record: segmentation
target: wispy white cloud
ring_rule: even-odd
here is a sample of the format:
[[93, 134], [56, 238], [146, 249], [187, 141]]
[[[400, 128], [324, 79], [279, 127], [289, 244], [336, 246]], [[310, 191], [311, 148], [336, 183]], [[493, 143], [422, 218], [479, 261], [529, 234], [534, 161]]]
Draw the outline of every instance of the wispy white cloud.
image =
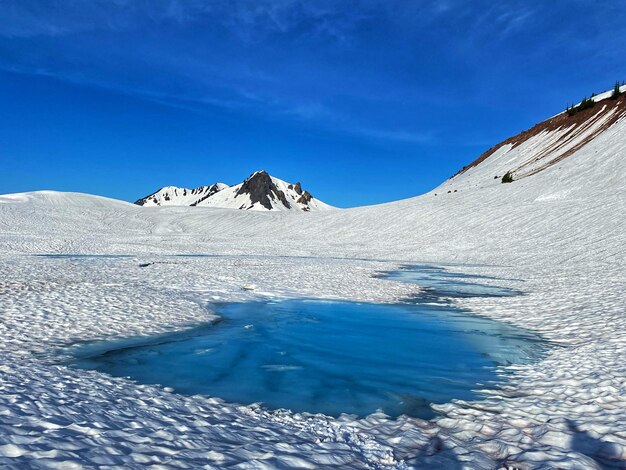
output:
[[[281, 75], [280, 62], [270, 68], [272, 57], [268, 56], [261, 66], [252, 64], [254, 57], [243, 57], [243, 64], [235, 58], [218, 56], [219, 63], [212, 64], [214, 49], [205, 43], [189, 43], [189, 50], [160, 51], [155, 57], [142, 56], [136, 45], [124, 56], [108, 51], [97, 58], [100, 63], [93, 71], [84, 71], [81, 61], [97, 60], [86, 50], [64, 69], [47, 65], [17, 64], [21, 73], [35, 73], [86, 86], [95, 86], [149, 100], [164, 105], [201, 112], [203, 107], [255, 113], [269, 119], [285, 119], [310, 123], [330, 130], [377, 140], [421, 144], [433, 141], [432, 133], [377, 125], [372, 121], [340, 110], [334, 105], [335, 95], [346, 96], [352, 94], [355, 100], [374, 100], [380, 103], [385, 95], [401, 94], [407, 91], [399, 88], [375, 89], [375, 85], [366, 85], [369, 76], [347, 76], [359, 85], [353, 88], [343, 85], [336, 65], [329, 64], [324, 70], [310, 70], [309, 74], [319, 76], [332, 75], [332, 87], [326, 90], [307, 79], [294, 87], [288, 75], [294, 74], [296, 82], [307, 70], [296, 72], [287, 65], [287, 75]], [[417, 25], [438, 20], [461, 21], [467, 6], [458, 0], [426, 0], [419, 2], [384, 0], [347, 0], [343, 3], [332, 0], [110, 0], [36, 1], [6, 0], [0, 3], [0, 36], [15, 38], [57, 37], [103, 31], [110, 35], [143, 29], [160, 31], [172, 27], [197, 27], [201, 30], [219, 27], [245, 48], [263, 49], [266, 37], [270, 43], [275, 35], [286, 35], [285, 47], [292, 47], [300, 41], [305, 47], [313, 48], [321, 41], [333, 41], [337, 47], [353, 47], [353, 34], [362, 22], [372, 18], [389, 22], [392, 30], [400, 23], [420, 34]], [[100, 74], [103, 61], [120, 68], [140, 62], [178, 82], [174, 90], [159, 83], [151, 76], [129, 81], [128, 74]], [[513, 17], [503, 16], [500, 10], [491, 8], [482, 13], [484, 18], [497, 18], [502, 24], [515, 22]], [[289, 58], [299, 66], [301, 59], [296, 55]], [[73, 56], [64, 53], [64, 60], [71, 62]]]
[[367, 128], [357, 128], [353, 131], [356, 133], [372, 139], [392, 141], [413, 144], [431, 144], [435, 142], [435, 136], [433, 131], [429, 130], [421, 132], [408, 131], [404, 130], [387, 130]]
[[375, 127], [370, 125], [366, 125], [346, 114], [325, 106], [320, 103], [305, 103], [303, 104], [296, 104], [291, 107], [287, 106], [281, 110], [281, 114], [291, 116], [301, 120], [315, 121], [332, 131], [363, 137], [374, 140], [391, 141], [414, 144], [421, 144], [432, 143], [436, 140], [433, 130], [411, 131], [401, 128]]
[[[427, 121], [421, 113], [425, 102], [435, 107], [456, 106], [455, 98], [474, 100], [458, 90], [473, 80], [473, 72], [484, 81], [486, 74], [475, 71], [506, 59], [510, 55], [502, 52], [491, 62], [492, 46], [518, 36], [545, 19], [546, 2], [521, 0], [503, 2], [454, 0], [161, 0], [0, 0], [0, 65], [25, 73], [45, 75], [85, 86], [95, 86], [157, 102], [164, 105], [202, 112], [203, 107], [256, 114], [266, 118], [308, 123], [370, 139], [427, 144], [435, 139], [431, 132], [421, 132], [419, 124], [401, 122], [408, 119]], [[621, 41], [596, 41], [596, 36], [550, 30], [552, 42], [541, 47], [543, 55], [550, 53], [558, 42], [570, 45], [572, 40], [580, 41], [579, 50], [602, 51], [614, 54]], [[389, 116], [378, 120], [376, 115], [390, 112], [385, 108], [401, 110], [396, 127]], [[375, 20], [376, 32], [364, 23]], [[431, 99], [438, 92], [448, 100]], [[27, 45], [18, 52], [12, 44]], [[613, 34], [612, 28], [606, 28], [605, 37]], [[520, 58], [518, 54], [503, 70]], [[132, 47], [127, 46], [128, 37], [132, 39]], [[565, 0], [554, 0], [563, 7]], [[484, 89], [483, 97], [493, 91]]]
[[141, 88], [123, 86], [115, 82], [103, 81], [70, 74], [57, 73], [46, 69], [28, 70], [4, 65], [0, 65], [0, 70], [20, 74], [40, 76], [84, 87], [96, 88], [148, 101], [163, 106], [203, 115], [213, 109], [217, 108], [231, 112], [244, 112], [262, 115], [269, 120], [287, 117], [306, 123], [312, 124], [331, 133], [358, 136], [373, 140], [415, 144], [434, 143], [434, 133], [430, 130], [421, 132], [409, 131], [401, 129], [378, 128], [360, 124], [348, 115], [339, 112], [320, 103], [302, 103], [266, 98], [241, 92], [240, 98], [226, 99], [218, 98], [208, 95], [188, 96]]
[[3, 0], [0, 4], [0, 36], [12, 38], [46, 36], [60, 36], [92, 31], [121, 31], [168, 23], [185, 24], [204, 21], [223, 25], [228, 31], [244, 40], [253, 40], [263, 35], [274, 33], [286, 33], [296, 29], [308, 34], [317, 34], [338, 39], [345, 38], [346, 34], [367, 12], [366, 2], [359, 8], [350, 9], [348, 5], [328, 0], [307, 1], [303, 0], [155, 0], [146, 1], [128, 0], [73, 0], [69, 2], [61, 0]]
[[25, 1], [7, 0], [0, 3], [0, 35], [9, 38], [24, 38], [42, 36], [60, 36], [99, 29], [120, 29], [132, 21], [132, 13], [122, 1], [114, 0], [108, 3], [84, 0], [75, 0], [71, 2], [54, 1]]

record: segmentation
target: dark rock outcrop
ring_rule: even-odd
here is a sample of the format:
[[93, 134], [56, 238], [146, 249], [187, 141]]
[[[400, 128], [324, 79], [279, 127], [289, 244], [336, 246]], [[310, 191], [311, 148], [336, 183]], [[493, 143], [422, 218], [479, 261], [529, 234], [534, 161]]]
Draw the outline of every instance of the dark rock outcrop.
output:
[[259, 203], [270, 211], [272, 209], [272, 205], [270, 199], [274, 199], [278, 198], [285, 207], [290, 208], [290, 206], [283, 192], [279, 190], [273, 182], [270, 175], [264, 171], [258, 171], [246, 179], [235, 195], [235, 197], [245, 194], [248, 195], [252, 204]]
[[312, 198], [312, 196], [308, 191], [304, 191], [301, 195], [297, 200], [296, 202], [299, 204], [308, 205]]
[[220, 191], [220, 189], [217, 184], [214, 184], [208, 187], [206, 186], [198, 188], [196, 189], [201, 190], [203, 189], [206, 190], [206, 194], [195, 202], [190, 205], [192, 206], [196, 206], [201, 202], [205, 200], [214, 194]]
[[292, 205], [288, 202], [284, 193], [282, 190], [277, 190], [277, 195], [278, 199], [282, 202], [285, 207], [290, 208], [291, 206]]

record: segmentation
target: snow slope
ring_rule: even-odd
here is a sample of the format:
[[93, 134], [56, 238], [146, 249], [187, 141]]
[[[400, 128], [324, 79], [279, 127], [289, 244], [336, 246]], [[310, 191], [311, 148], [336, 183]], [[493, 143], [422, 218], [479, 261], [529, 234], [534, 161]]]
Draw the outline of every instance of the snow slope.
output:
[[[593, 108], [580, 111], [571, 116], [564, 112], [538, 124], [532, 128], [506, 140], [488, 150], [454, 176], [455, 183], [470, 184], [487, 184], [484, 172], [491, 170], [495, 180], [499, 180], [506, 172], [510, 172], [514, 179], [525, 178], [543, 170], [574, 154], [626, 115], [626, 100], [624, 94], [617, 100], [610, 99], [611, 93], [605, 92], [593, 98], [596, 104]], [[473, 170], [480, 164], [480, 171]]]
[[191, 189], [181, 188], [170, 186], [163, 188], [156, 192], [137, 201], [136, 204], [143, 206], [202, 206], [249, 210], [292, 211], [305, 212], [334, 209], [333, 207], [313, 197], [310, 193], [302, 190], [300, 183], [291, 184], [270, 175], [262, 170], [251, 174], [244, 182], [231, 187], [222, 183]]
[[[144, 207], [87, 195], [47, 192], [0, 196], [0, 465], [21, 468], [32, 466], [148, 466], [270, 468], [454, 468], [491, 469], [510, 464], [520, 468], [624, 468], [626, 459], [626, 288], [626, 119], [599, 104], [565, 128], [548, 120], [535, 132], [523, 133], [498, 146], [466, 170], [425, 195], [388, 204], [337, 211], [319, 211], [302, 218], [292, 211], [237, 211], [212, 207]], [[74, 370], [57, 362], [58, 347], [80, 341], [163, 332], [214, 318], [203, 306], [208, 302], [259, 298], [317, 297], [389, 302], [416, 292], [417, 287], [372, 277], [377, 272], [406, 262], [446, 262], [451, 270], [496, 276], [494, 283], [524, 291], [519, 297], [457, 299], [455, 303], [476, 313], [535, 330], [556, 344], [546, 359], [532, 365], [502, 367], [511, 374], [509, 381], [480, 402], [452, 402], [438, 407], [441, 416], [429, 422], [404, 417], [393, 421], [377, 414], [363, 420], [336, 419], [240, 406], [205, 397], [182, 397], [158, 387], [138, 385], [91, 371]], [[31, 256], [42, 253], [129, 254], [130, 258], [60, 259]], [[541, 171], [518, 172], [514, 183], [502, 184], [499, 177], [511, 169], [541, 167]], [[168, 256], [183, 253], [203, 253], [205, 257]], [[612, 124], [593, 125], [608, 116]], [[253, 291], [241, 290], [250, 283], [258, 287]], [[561, 158], [567, 146], [576, 150]]]

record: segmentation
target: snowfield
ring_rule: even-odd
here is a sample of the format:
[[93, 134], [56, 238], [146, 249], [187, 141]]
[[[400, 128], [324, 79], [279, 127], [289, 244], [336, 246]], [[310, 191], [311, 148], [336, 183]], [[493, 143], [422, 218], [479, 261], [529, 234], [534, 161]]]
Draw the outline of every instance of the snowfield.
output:
[[[145, 207], [94, 196], [49, 191], [0, 196], [0, 466], [7, 468], [202, 468], [500, 468], [626, 468], [626, 184], [626, 121], [623, 117], [575, 153], [540, 172], [506, 185], [494, 177], [533, 158], [533, 152], [559, 137], [547, 133], [514, 148], [503, 146], [495, 155], [423, 196], [388, 204], [337, 211], [313, 212], [304, 216], [288, 212], [256, 212], [204, 207]], [[537, 331], [556, 345], [544, 360], [530, 365], [505, 367], [510, 378], [482, 401], [438, 404], [439, 417], [430, 422], [404, 417], [392, 420], [378, 413], [360, 421], [347, 416], [338, 419], [224, 403], [216, 397], [180, 396], [165, 389], [64, 366], [58, 353], [75, 342], [161, 333], [216, 319], [205, 306], [208, 302], [272, 298], [310, 297], [392, 302], [417, 292], [418, 286], [372, 277], [377, 273], [410, 262], [446, 263], [449, 270], [495, 276], [495, 284], [524, 291], [525, 296], [457, 299], [455, 303], [474, 312]], [[50, 258], [37, 255], [48, 253], [130, 255], [125, 257]], [[172, 256], [181, 254], [205, 254], [201, 257]]]

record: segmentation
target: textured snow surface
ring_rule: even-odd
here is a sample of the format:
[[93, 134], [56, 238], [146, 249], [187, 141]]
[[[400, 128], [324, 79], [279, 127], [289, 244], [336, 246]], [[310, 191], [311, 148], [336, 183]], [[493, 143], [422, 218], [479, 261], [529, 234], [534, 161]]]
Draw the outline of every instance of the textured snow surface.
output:
[[[11, 468], [99, 466], [103, 467], [250, 468], [452, 468], [493, 469], [506, 464], [521, 468], [624, 468], [626, 459], [626, 198], [626, 125], [622, 119], [573, 155], [535, 175], [506, 185], [492, 178], [499, 169], [498, 155], [421, 197], [378, 206], [314, 213], [305, 218], [288, 212], [251, 212], [203, 207], [143, 207], [88, 195], [48, 192], [0, 196], [0, 466]], [[208, 301], [263, 298], [318, 297], [390, 302], [414, 293], [418, 287], [371, 276], [409, 261], [449, 263], [448, 269], [499, 277], [496, 284], [525, 291], [525, 296], [456, 299], [455, 303], [476, 313], [537, 331], [556, 344], [545, 359], [532, 365], [509, 367], [510, 380], [481, 401], [437, 405], [441, 416], [430, 422], [409, 418], [389, 419], [377, 414], [363, 420], [275, 412], [223, 403], [218, 398], [179, 396], [156, 386], [143, 386], [92, 371], [75, 370], [58, 363], [58, 350], [75, 342], [164, 332], [215, 318], [203, 307]], [[67, 259], [32, 256], [44, 253], [127, 254], [131, 257]], [[530, 144], [506, 156], [518, 164], [533, 157]], [[193, 257], [168, 256], [184, 252], [219, 256]]]

